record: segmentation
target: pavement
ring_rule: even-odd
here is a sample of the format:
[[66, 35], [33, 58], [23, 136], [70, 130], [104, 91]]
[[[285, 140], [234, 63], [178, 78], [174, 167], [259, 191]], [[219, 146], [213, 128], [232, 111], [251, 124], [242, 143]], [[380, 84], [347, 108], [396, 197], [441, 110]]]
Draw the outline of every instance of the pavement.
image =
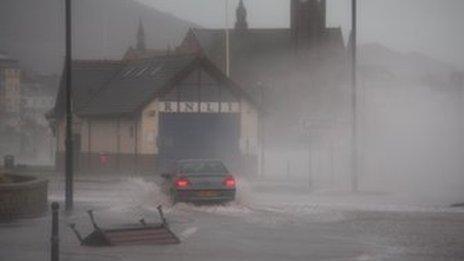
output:
[[[98, 261], [113, 260], [237, 260], [364, 260], [464, 260], [464, 210], [460, 208], [449, 208], [444, 205], [430, 205], [411, 202], [382, 193], [314, 192], [310, 193], [304, 189], [277, 189], [275, 183], [262, 181], [250, 183], [240, 179], [237, 202], [225, 205], [199, 206], [184, 204], [171, 205], [154, 180], [134, 177], [113, 179], [78, 179], [75, 184], [75, 210], [71, 213], [61, 213], [60, 240], [61, 260], [71, 261], [92, 260]], [[81, 246], [71, 230], [65, 226], [70, 223], [76, 223], [79, 231], [85, 235], [93, 231], [85, 210], [94, 209], [97, 222], [103, 227], [118, 227], [137, 223], [140, 218], [144, 218], [149, 222], [160, 222], [156, 209], [157, 204], [163, 204], [170, 227], [181, 238], [182, 244], [167, 246], [143, 246], [94, 248]], [[20, 220], [10, 223], [0, 224], [0, 260], [13, 260], [24, 261], [49, 260], [51, 219], [48, 215], [38, 219]], [[50, 184], [50, 201], [63, 202], [63, 181], [54, 178]]]

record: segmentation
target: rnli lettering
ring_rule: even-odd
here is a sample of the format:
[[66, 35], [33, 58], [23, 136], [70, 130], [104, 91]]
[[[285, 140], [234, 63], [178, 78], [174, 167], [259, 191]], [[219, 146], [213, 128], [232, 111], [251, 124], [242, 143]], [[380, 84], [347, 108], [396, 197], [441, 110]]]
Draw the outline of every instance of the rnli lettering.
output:
[[190, 112], [188, 113], [198, 112], [198, 103], [190, 102], [183, 102], [179, 104], [181, 113], [182, 112]]
[[171, 102], [168, 101], [164, 102], [160, 102], [157, 109], [161, 112], [174, 113], [174, 112], [189, 113], [239, 113], [240, 109], [239, 103], [235, 102], [221, 102], [223, 103], [215, 102], [200, 102], [202, 103], [194, 102]]
[[177, 105], [179, 105], [175, 102], [165, 102], [161, 104], [162, 106], [162, 108], [159, 108], [160, 111], [165, 112], [177, 112]]

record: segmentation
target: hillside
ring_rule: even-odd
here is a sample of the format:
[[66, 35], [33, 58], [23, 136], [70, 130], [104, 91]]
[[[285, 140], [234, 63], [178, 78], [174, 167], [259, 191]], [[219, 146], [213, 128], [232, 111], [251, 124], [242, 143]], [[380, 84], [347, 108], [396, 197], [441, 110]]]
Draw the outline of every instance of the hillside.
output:
[[[74, 54], [76, 58], [86, 59], [91, 58], [120, 58], [128, 47], [135, 44], [135, 39], [139, 18], [143, 21], [145, 28], [148, 48], [163, 48], [170, 44], [178, 43], [191, 23], [184, 21], [169, 14], [163, 13], [133, 0], [80, 0], [73, 3]], [[59, 73], [64, 53], [64, 0], [1, 0], [0, 5], [0, 48], [19, 60], [24, 67], [43, 73]]]
[[404, 53], [390, 49], [380, 44], [373, 44], [364, 44], [359, 47], [359, 60], [360, 70], [363, 76], [375, 81], [382, 80], [389, 80], [399, 82], [406, 82], [432, 86], [442, 86], [450, 83], [450, 77], [452, 73], [456, 72], [456, 68], [450, 64], [431, 58], [427, 55], [415, 52], [408, 53]]

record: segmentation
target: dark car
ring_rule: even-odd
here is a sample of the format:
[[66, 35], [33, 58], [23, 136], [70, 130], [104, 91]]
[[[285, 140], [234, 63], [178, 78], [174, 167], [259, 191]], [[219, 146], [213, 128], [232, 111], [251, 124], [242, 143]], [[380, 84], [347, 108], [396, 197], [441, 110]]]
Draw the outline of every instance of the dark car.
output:
[[235, 200], [236, 188], [236, 181], [221, 161], [217, 160], [178, 160], [171, 168], [168, 172], [162, 175], [164, 179], [163, 186], [163, 190], [169, 194], [173, 203], [182, 202], [191, 202], [195, 203], [208, 202], [226, 202]]

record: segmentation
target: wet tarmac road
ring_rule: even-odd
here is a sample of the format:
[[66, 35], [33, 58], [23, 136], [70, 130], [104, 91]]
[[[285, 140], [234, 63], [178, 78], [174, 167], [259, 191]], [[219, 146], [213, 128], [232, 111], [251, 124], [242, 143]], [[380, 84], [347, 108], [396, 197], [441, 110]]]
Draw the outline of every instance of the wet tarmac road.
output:
[[[452, 209], [417, 208], [399, 207], [395, 209], [378, 207], [374, 209], [345, 207], [339, 205], [323, 204], [303, 199], [301, 195], [277, 194], [268, 195], [264, 192], [251, 192], [247, 195], [248, 199], [224, 206], [195, 206], [180, 204], [173, 207], [166, 206], [166, 215], [173, 229], [182, 240], [182, 244], [171, 246], [147, 246], [104, 248], [94, 248], [82, 247], [69, 229], [64, 226], [68, 223], [76, 222], [83, 235], [93, 230], [84, 210], [95, 208], [97, 220], [102, 226], [117, 226], [137, 222], [138, 218], [143, 216], [150, 222], [155, 222], [159, 220], [154, 209], [159, 202], [154, 202], [153, 197], [159, 196], [155, 185], [138, 180], [135, 185], [118, 182], [77, 183], [76, 209], [71, 216], [62, 216], [61, 224], [61, 260], [94, 260], [98, 261], [113, 260], [422, 260], [464, 260], [464, 211]], [[48, 216], [40, 219], [19, 221], [0, 225], [0, 260], [50, 260], [49, 255], [50, 221]], [[60, 199], [59, 187], [52, 186], [51, 198]]]

